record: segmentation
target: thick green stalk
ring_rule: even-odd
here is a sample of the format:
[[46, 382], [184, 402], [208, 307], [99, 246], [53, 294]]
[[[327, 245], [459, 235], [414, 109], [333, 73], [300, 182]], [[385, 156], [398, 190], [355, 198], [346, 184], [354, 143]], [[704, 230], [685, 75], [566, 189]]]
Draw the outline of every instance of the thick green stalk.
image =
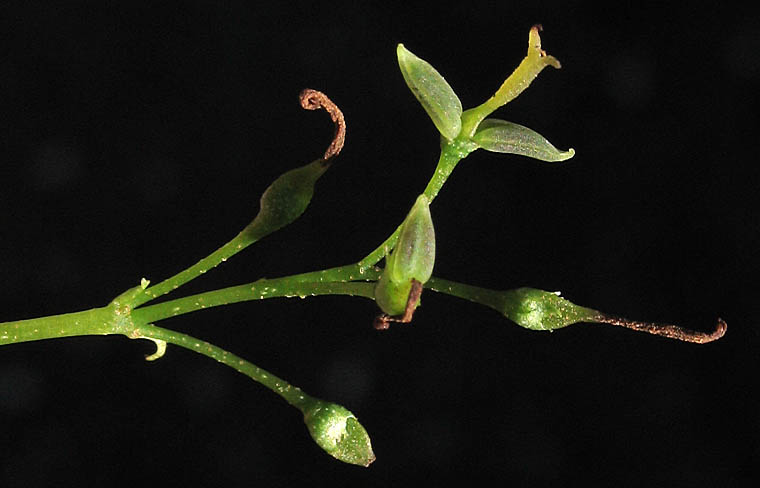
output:
[[30, 319], [0, 323], [0, 345], [39, 340], [87, 335], [96, 335], [121, 334], [124, 326], [114, 319], [114, 310], [107, 307], [83, 311]]
[[[133, 338], [134, 330], [152, 322], [206, 308], [245, 301], [278, 297], [301, 297], [321, 295], [342, 295], [359, 296], [374, 299], [375, 282], [304, 282], [307, 276], [318, 277], [321, 271], [272, 279], [264, 279], [251, 283], [198, 294], [133, 310], [133, 300], [141, 294], [142, 288], [133, 289], [118, 297], [108, 306], [84, 311], [24, 320], [0, 323], [0, 346], [15, 343], [76, 336], [122, 334]], [[365, 272], [369, 279], [378, 279], [380, 272], [374, 267]], [[338, 268], [334, 268], [331, 272], [337, 275]]]
[[271, 279], [264, 279], [254, 282], [198, 294], [136, 309], [132, 313], [133, 320], [137, 323], [149, 323], [203, 309], [240, 302], [279, 297], [301, 297], [321, 295], [338, 295], [361, 296], [367, 298], [374, 299], [374, 290], [375, 284], [371, 282], [327, 282], [323, 283], [303, 282], [295, 280], [290, 277]]

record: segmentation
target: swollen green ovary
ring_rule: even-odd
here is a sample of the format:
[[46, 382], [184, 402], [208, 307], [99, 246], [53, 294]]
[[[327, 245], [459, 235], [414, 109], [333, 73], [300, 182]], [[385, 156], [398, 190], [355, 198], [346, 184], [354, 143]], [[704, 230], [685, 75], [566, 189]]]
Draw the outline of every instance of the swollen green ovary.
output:
[[375, 298], [378, 305], [383, 312], [391, 316], [400, 315], [404, 313], [409, 295], [412, 285], [411, 279], [405, 282], [394, 282], [388, 277], [389, 273], [385, 272], [378, 282], [376, 287]]

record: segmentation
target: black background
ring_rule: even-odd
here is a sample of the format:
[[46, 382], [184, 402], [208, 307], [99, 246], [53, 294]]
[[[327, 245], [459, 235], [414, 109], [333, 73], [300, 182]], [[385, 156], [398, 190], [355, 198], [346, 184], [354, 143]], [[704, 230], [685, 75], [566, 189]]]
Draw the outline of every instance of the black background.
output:
[[757, 151], [760, 63], [760, 15], [724, 7], [648, 8], [635, 4], [610, 6], [463, 2], [455, 6], [373, 4], [325, 5], [203, 1], [178, 3], [73, 2], [5, 3], [0, 8], [0, 225], [0, 321], [100, 307], [145, 276], [156, 282], [195, 262], [237, 233], [256, 213], [259, 195], [278, 174], [320, 156], [333, 131], [326, 114], [301, 111], [296, 96], [304, 86], [324, 90], [342, 109], [348, 121], [347, 145], [338, 163], [321, 179], [311, 207], [299, 221], [262, 241], [180, 292], [187, 293], [354, 262], [371, 250], [397, 226], [433, 171], [439, 136], [399, 74], [394, 48], [399, 41], [438, 68], [468, 108], [488, 98], [525, 55], [529, 27], [541, 21], [544, 48], [563, 62], [563, 70], [546, 69], [529, 89], [495, 116], [534, 128], [561, 149], [576, 148], [576, 158], [555, 166], [515, 156], [477, 152], [461, 163], [432, 207], [437, 236], [436, 275], [496, 289], [530, 286], [559, 291], [574, 302], [632, 318], [665, 321], [709, 331], [719, 315], [730, 325], [725, 339], [709, 345], [690, 345], [607, 326], [578, 325], [549, 334], [524, 330], [484, 307], [428, 292], [412, 324], [379, 333], [370, 328], [376, 305], [366, 300], [337, 297], [245, 303], [161, 322], [235, 352], [312, 393], [354, 410], [371, 435], [378, 460], [368, 470], [334, 461], [311, 441], [297, 411], [247, 377], [175, 346], [155, 364], [141, 359], [153, 346], [120, 338], [91, 337], [11, 345], [0, 349], [0, 487], [152, 483], [205, 486], [394, 485], [403, 481], [429, 483], [465, 476], [473, 481], [524, 486], [562, 486], [585, 482], [621, 486], [749, 486], [756, 482], [760, 402], [754, 398], [760, 341], [755, 280], [758, 227], [753, 191], [758, 186]]

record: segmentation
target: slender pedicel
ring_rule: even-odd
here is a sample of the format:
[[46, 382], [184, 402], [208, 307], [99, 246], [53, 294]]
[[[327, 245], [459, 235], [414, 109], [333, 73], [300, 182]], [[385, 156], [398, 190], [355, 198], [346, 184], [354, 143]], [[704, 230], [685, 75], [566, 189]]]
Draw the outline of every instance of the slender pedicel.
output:
[[132, 304], [136, 307], [168, 293], [214, 268], [260, 239], [293, 222], [305, 211], [311, 200], [316, 182], [330, 166], [330, 159], [338, 154], [344, 145], [346, 124], [342, 112], [324, 93], [310, 89], [305, 89], [299, 94], [300, 104], [304, 109], [313, 110], [324, 108], [330, 115], [335, 125], [335, 135], [323, 157], [306, 165], [285, 172], [269, 185], [260, 199], [260, 210], [254, 219], [239, 234], [215, 251], [192, 266], [157, 284], [146, 289]]

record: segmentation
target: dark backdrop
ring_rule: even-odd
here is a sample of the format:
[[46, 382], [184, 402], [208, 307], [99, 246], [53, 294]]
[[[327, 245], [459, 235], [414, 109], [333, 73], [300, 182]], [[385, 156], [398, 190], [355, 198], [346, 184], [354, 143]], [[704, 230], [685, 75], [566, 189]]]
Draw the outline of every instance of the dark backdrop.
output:
[[757, 474], [759, 403], [753, 398], [760, 340], [755, 319], [758, 228], [753, 192], [758, 183], [757, 151], [760, 15], [726, 8], [665, 9], [620, 5], [613, 7], [466, 2], [456, 6], [326, 5], [201, 1], [177, 5], [71, 1], [37, 6], [6, 1], [0, 9], [0, 227], [0, 321], [99, 307], [145, 276], [157, 282], [200, 258], [237, 233], [256, 213], [260, 193], [277, 175], [320, 155], [333, 131], [325, 114], [302, 112], [295, 97], [304, 86], [324, 90], [344, 110], [349, 136], [339, 163], [320, 181], [312, 206], [302, 218], [181, 291], [191, 292], [353, 262], [369, 252], [396, 227], [434, 169], [439, 136], [398, 72], [394, 48], [399, 41], [438, 68], [468, 107], [482, 102], [524, 57], [529, 26], [542, 22], [544, 48], [563, 62], [562, 71], [549, 69], [498, 116], [536, 129], [560, 148], [575, 147], [576, 158], [551, 166], [520, 157], [477, 152], [462, 163], [432, 207], [438, 239], [436, 275], [492, 288], [530, 286], [559, 291], [577, 303], [633, 318], [666, 321], [709, 331], [719, 315], [730, 324], [724, 340], [700, 347], [606, 326], [578, 325], [551, 334], [524, 330], [484, 307], [427, 292], [413, 324], [379, 333], [370, 328], [376, 305], [363, 299], [332, 297], [241, 304], [161, 322], [238, 353], [315, 395], [345, 404], [370, 432], [378, 459], [368, 470], [338, 463], [312, 444], [297, 412], [259, 385], [210, 360], [172, 346], [154, 365], [141, 360], [152, 346], [118, 337], [95, 337], [22, 344], [0, 348], [0, 487], [133, 484], [155, 481], [206, 486], [395, 485], [403, 481], [429, 483], [465, 475], [476, 481], [524, 486], [561, 486], [585, 482], [619, 486], [749, 486]]

